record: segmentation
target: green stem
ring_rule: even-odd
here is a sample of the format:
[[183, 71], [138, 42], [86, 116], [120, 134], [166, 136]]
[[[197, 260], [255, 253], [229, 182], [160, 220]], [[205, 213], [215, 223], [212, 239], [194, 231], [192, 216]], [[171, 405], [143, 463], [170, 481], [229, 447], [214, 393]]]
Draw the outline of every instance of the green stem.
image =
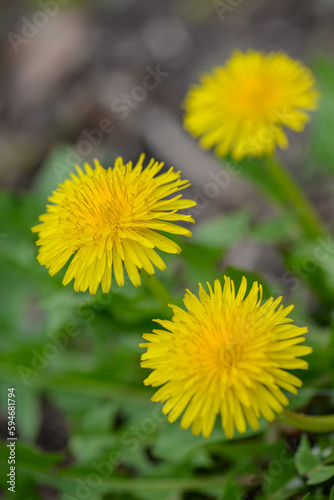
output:
[[164, 309], [168, 309], [169, 314], [171, 310], [167, 305], [169, 304], [175, 303], [171, 295], [167, 289], [159, 279], [154, 275], [149, 275], [146, 271], [142, 270], [141, 276], [146, 286], [150, 291], [155, 298], [160, 302]]
[[325, 433], [334, 431], [334, 415], [316, 416], [312, 416], [287, 410], [283, 410], [285, 411], [280, 415], [278, 417], [281, 421], [287, 424], [304, 431], [319, 433]]
[[287, 202], [297, 213], [302, 227], [306, 236], [312, 239], [316, 239], [326, 234], [326, 230], [316, 211], [308, 199], [285, 167], [273, 156], [264, 160], [269, 173], [277, 188], [284, 196]]

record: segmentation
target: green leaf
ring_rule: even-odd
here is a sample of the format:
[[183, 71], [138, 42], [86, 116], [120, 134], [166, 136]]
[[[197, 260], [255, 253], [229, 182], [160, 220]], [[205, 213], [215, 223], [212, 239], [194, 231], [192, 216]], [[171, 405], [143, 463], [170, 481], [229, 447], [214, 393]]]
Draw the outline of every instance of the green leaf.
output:
[[295, 238], [299, 231], [299, 228], [296, 216], [292, 211], [290, 212], [284, 213], [261, 222], [252, 229], [252, 236], [261, 241], [271, 243], [280, 243], [287, 239]]
[[334, 500], [334, 485], [333, 487], [330, 494], [329, 500]]
[[[33, 448], [29, 445], [24, 444], [17, 441], [16, 444], [16, 464], [17, 468], [32, 470], [40, 472], [48, 472], [53, 467], [64, 459], [63, 455], [56, 453], [45, 453]], [[4, 467], [8, 465], [8, 448], [5, 444], [0, 443], [0, 463]]]
[[38, 391], [26, 387], [18, 386], [16, 392], [16, 398], [19, 403], [19, 407], [20, 411], [17, 412], [16, 417], [17, 423], [20, 430], [20, 439], [28, 439], [32, 441], [36, 439], [41, 422], [40, 405], [38, 399]]
[[307, 435], [303, 434], [297, 451], [295, 455], [295, 466], [297, 471], [301, 476], [307, 473], [315, 467], [319, 465], [320, 461], [312, 452], [308, 439]]
[[99, 433], [107, 432], [109, 431], [114, 417], [118, 409], [118, 405], [111, 401], [107, 401], [101, 403], [93, 408], [89, 409], [83, 417], [82, 422], [82, 426], [84, 431], [88, 433], [95, 433], [98, 428]]
[[193, 241], [206, 247], [211, 248], [222, 249], [222, 250], [230, 248], [234, 243], [248, 235], [249, 233], [252, 214], [250, 210], [245, 211], [240, 211], [225, 215], [215, 217], [207, 221], [202, 222], [195, 227], [193, 234]]
[[303, 485], [303, 481], [298, 476], [297, 478], [292, 456], [282, 445], [280, 453], [277, 449], [276, 454], [269, 463], [267, 470], [262, 481], [262, 488], [265, 495], [265, 499], [269, 498], [272, 500], [283, 500], [290, 497], [290, 493], [296, 490]]
[[326, 466], [328, 465], [323, 465], [309, 472], [309, 479], [307, 482], [308, 485], [313, 485], [322, 483], [334, 476], [334, 465]]
[[217, 278], [218, 270], [218, 264], [221, 259], [222, 253], [221, 249], [214, 249], [195, 244], [193, 242], [189, 243], [185, 242], [182, 246], [182, 251], [181, 258], [184, 263], [184, 272], [185, 276], [184, 280], [189, 283], [189, 287], [193, 292], [197, 292], [199, 281], [203, 284], [209, 281], [211, 284]]
[[222, 494], [219, 498], [219, 500], [240, 500], [241, 498], [241, 494], [239, 486], [235, 483], [234, 479], [230, 476], [228, 476], [227, 481]]

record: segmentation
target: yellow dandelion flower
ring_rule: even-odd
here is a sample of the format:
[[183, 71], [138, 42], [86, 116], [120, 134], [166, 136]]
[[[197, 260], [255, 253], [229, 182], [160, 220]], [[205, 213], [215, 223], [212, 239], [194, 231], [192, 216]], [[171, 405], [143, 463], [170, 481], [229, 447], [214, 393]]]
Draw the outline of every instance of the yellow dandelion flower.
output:
[[208, 282], [209, 295], [199, 283], [199, 299], [188, 290], [183, 301], [187, 310], [171, 305], [174, 315], [171, 321], [154, 320], [164, 328], [143, 336], [148, 342], [140, 345], [148, 349], [142, 356], [142, 366], [154, 370], [143, 383], [155, 387], [163, 385], [153, 396], [152, 401], [165, 402], [163, 409], [164, 414], [169, 414], [168, 420], [173, 423], [182, 413], [181, 428], [186, 429], [192, 425], [192, 434], [210, 437], [217, 415], [221, 415], [223, 429], [227, 438], [232, 438], [236, 427], [240, 434], [245, 432], [247, 423], [255, 430], [259, 428], [259, 419], [261, 415], [271, 422], [288, 404], [288, 400], [282, 389], [295, 394], [302, 381], [287, 371], [291, 369], [307, 369], [309, 364], [297, 357], [311, 353], [311, 348], [298, 345], [305, 340], [306, 327], [301, 328], [291, 324], [292, 320], [287, 316], [293, 308], [280, 305], [281, 297], [275, 300], [271, 298], [262, 305], [262, 286], [255, 282], [247, 296], [247, 282], [244, 276], [237, 294], [233, 281], [226, 276], [224, 288], [217, 279], [214, 284], [214, 291]]
[[287, 127], [300, 133], [310, 119], [307, 111], [316, 110], [320, 95], [314, 88], [315, 80], [311, 71], [300, 62], [292, 59], [283, 53], [272, 53], [266, 54], [250, 50], [246, 53], [235, 52], [225, 66], [215, 67], [212, 73], [203, 75], [200, 84], [191, 87], [185, 99], [185, 108], [184, 127], [196, 138], [200, 137], [200, 144], [203, 149], [215, 148], [217, 155], [223, 157], [229, 154], [237, 161], [247, 156], [258, 157], [272, 155], [277, 145], [283, 149], [287, 148], [288, 140], [283, 127]]
[[88, 287], [91, 294], [96, 293], [100, 283], [105, 294], [110, 290], [113, 271], [118, 286], [124, 286], [124, 265], [131, 282], [138, 287], [141, 282], [138, 270], [142, 268], [150, 274], [155, 272], [153, 264], [162, 271], [166, 268], [165, 263], [154, 248], [170, 253], [180, 253], [181, 249], [175, 242], [162, 235], [160, 231], [168, 233], [191, 236], [191, 232], [186, 228], [176, 225], [175, 221], [194, 222], [191, 216], [177, 213], [180, 209], [185, 209], [196, 205], [195, 201], [183, 199], [181, 194], [171, 197], [169, 196], [189, 186], [189, 181], [180, 179], [180, 172], [175, 172], [172, 167], [165, 173], [158, 175], [164, 164], [151, 159], [147, 167], [143, 168], [144, 153], [133, 168], [131, 162], [124, 164], [122, 158], [116, 158], [114, 168], [104, 169], [95, 159], [95, 170], [85, 163], [86, 174], [77, 166], [77, 175], [72, 174], [48, 199], [52, 204], [47, 206], [47, 212], [38, 218], [42, 222], [31, 230], [39, 233], [39, 246], [38, 261], [49, 269], [50, 275], [54, 275], [73, 257], [69, 265], [63, 281], [66, 286], [74, 277], [74, 291], [86, 291]]

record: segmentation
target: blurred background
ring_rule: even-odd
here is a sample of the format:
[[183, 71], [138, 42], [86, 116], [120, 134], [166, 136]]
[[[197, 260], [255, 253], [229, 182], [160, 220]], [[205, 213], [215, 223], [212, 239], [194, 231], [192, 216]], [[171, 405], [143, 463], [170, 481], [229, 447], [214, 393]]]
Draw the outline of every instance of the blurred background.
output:
[[[106, 166], [112, 165], [116, 155], [134, 161], [142, 151], [180, 170], [193, 183], [192, 196], [197, 199], [199, 207], [195, 210], [196, 220], [252, 202], [260, 214], [267, 210], [249, 185], [242, 182], [239, 175], [230, 175], [228, 188], [216, 193], [210, 185], [214, 173], [222, 169], [212, 154], [200, 151], [196, 143], [182, 129], [182, 102], [189, 84], [197, 82], [200, 73], [224, 62], [234, 49], [246, 50], [283, 51], [311, 66], [333, 53], [334, 37], [333, 30], [334, 6], [332, 0], [292, 0], [288, 2], [252, 0], [194, 0], [144, 1], [128, 0], [116, 1], [40, 0], [40, 2], [13, 1], [4, 6], [1, 14], [2, 40], [1, 44], [0, 171], [0, 184], [9, 189], [25, 191], [40, 183], [41, 170], [49, 172], [43, 176], [48, 178], [45, 195], [72, 171], [75, 163], [82, 164], [96, 157]], [[310, 159], [308, 153], [310, 126], [304, 134], [290, 134], [290, 147], [284, 155], [285, 161], [308, 190], [321, 213], [327, 218], [333, 213], [332, 187], [323, 179], [318, 156], [327, 167], [329, 159], [320, 139], [312, 147], [316, 154]], [[330, 122], [326, 116], [326, 136], [330, 136]]]
[[[295, 318], [303, 321], [308, 308], [317, 308], [317, 296], [282, 279], [286, 268], [282, 255], [287, 239], [296, 229], [288, 214], [281, 215], [229, 164], [224, 170], [211, 152], [205, 152], [182, 130], [182, 102], [189, 85], [198, 81], [199, 74], [225, 62], [233, 50], [283, 51], [313, 68], [323, 96], [322, 106], [303, 134], [289, 134], [290, 147], [281, 157], [313, 201], [324, 220], [331, 226], [334, 210], [334, 183], [329, 180], [334, 170], [333, 132], [334, 128], [334, 4], [332, 0], [166, 0], [53, 0], [1, 2], [0, 151], [1, 212], [0, 243], [1, 266], [0, 343], [1, 435], [7, 433], [7, 387], [14, 384], [17, 390], [18, 471], [17, 494], [8, 493], [3, 474], [0, 480], [4, 498], [37, 499], [183, 499], [212, 499], [221, 495], [229, 472], [239, 483], [225, 498], [302, 499], [306, 491], [297, 480], [293, 460], [285, 462], [282, 475], [268, 472], [269, 460], [281, 462], [282, 450], [292, 453], [298, 448], [300, 434], [285, 430], [282, 442], [279, 423], [260, 437], [252, 435], [231, 445], [223, 443], [219, 426], [207, 442], [167, 423], [150, 400], [151, 392], [141, 384], [146, 375], [139, 367], [141, 333], [152, 330], [152, 318], [166, 316], [166, 312], [146, 288], [134, 289], [130, 284], [107, 295], [92, 297], [61, 286], [61, 276], [51, 277], [36, 261], [35, 237], [30, 232], [53, 189], [79, 165], [98, 157], [103, 166], [110, 167], [118, 155], [135, 162], [141, 152], [181, 171], [193, 183], [185, 195], [199, 202], [192, 212], [198, 224], [191, 243], [182, 241], [183, 252], [181, 258], [166, 258], [170, 269], [162, 278], [174, 294], [182, 296], [184, 288], [213, 278], [228, 268], [238, 276], [243, 270], [272, 282], [268, 288], [288, 297], [299, 294]], [[322, 380], [321, 370], [332, 371], [331, 360], [314, 355], [312, 380]], [[329, 481], [322, 490], [313, 486], [311, 499], [329, 498]], [[307, 388], [295, 406], [306, 405], [315, 393]], [[333, 395], [319, 399], [318, 406], [333, 405]], [[7, 471], [5, 446], [0, 451], [2, 470]], [[329, 336], [319, 335], [314, 342], [324, 346]], [[292, 480], [297, 481], [296, 489], [285, 490]], [[322, 321], [315, 322], [313, 332], [317, 333]]]

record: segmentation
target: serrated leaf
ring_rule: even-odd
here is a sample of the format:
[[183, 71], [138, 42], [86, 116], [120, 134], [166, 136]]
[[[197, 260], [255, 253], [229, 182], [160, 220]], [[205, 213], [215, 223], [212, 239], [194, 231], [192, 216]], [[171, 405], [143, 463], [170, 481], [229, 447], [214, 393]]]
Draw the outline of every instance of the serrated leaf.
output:
[[295, 455], [295, 466], [297, 471], [300, 475], [304, 475], [310, 471], [315, 467], [319, 465], [320, 461], [312, 452], [308, 439], [307, 435], [303, 434], [297, 451]]

